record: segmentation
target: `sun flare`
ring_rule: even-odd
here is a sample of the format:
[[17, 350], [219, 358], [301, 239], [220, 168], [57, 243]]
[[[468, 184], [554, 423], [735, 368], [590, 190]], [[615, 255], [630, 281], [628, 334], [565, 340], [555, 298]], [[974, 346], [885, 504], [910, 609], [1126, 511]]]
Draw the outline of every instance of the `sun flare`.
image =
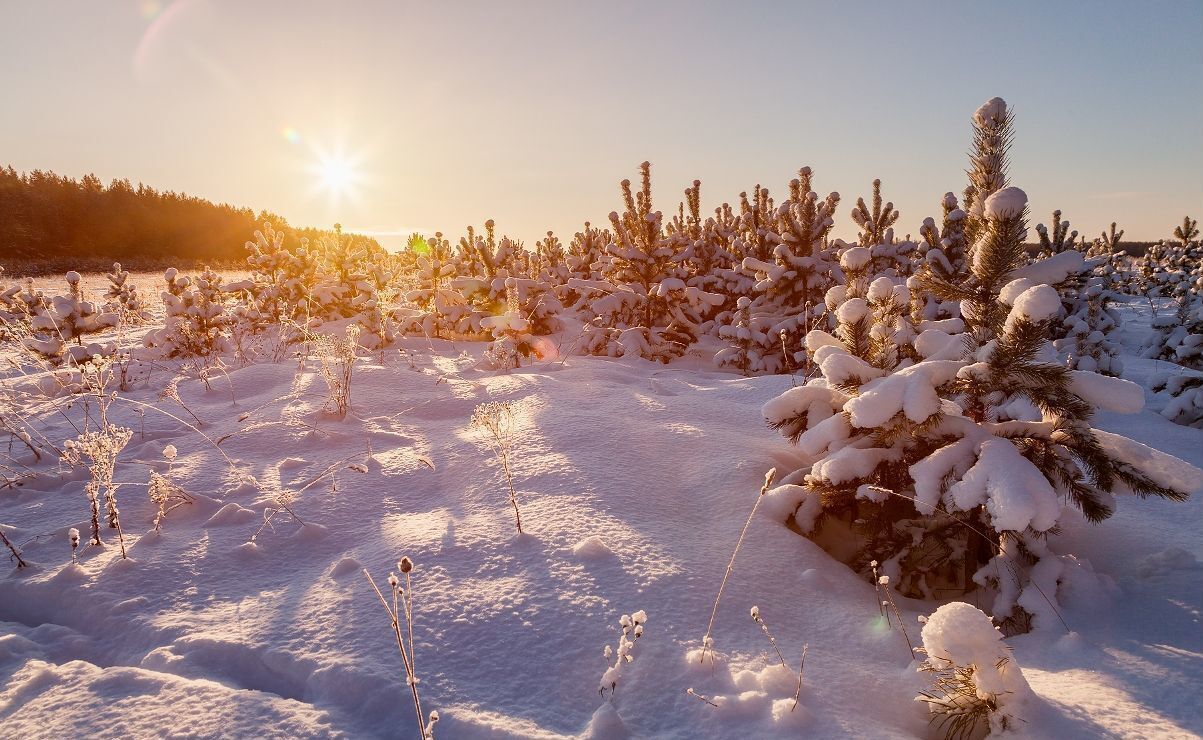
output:
[[354, 185], [356, 178], [355, 166], [348, 159], [337, 156], [322, 158], [319, 165], [319, 172], [322, 185], [327, 191], [336, 196], [346, 194]]

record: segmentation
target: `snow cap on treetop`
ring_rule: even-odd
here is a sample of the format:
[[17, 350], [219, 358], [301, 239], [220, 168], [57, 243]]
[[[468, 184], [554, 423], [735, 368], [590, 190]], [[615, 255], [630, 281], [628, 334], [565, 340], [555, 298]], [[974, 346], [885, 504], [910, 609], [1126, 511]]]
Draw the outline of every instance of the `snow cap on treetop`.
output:
[[870, 284], [867, 295], [869, 300], [875, 302], [883, 301], [893, 293], [894, 289], [894, 282], [884, 275], [876, 279]]
[[1005, 325], [1009, 329], [1021, 320], [1036, 323], [1054, 318], [1061, 309], [1061, 303], [1060, 296], [1054, 288], [1045, 284], [1040, 284], [1029, 288], [1017, 296]]
[[1005, 100], [1000, 97], [994, 97], [981, 105], [974, 115], [974, 119], [977, 124], [982, 125], [996, 124], [1001, 121], [1006, 114], [1007, 106]]
[[1004, 219], [1017, 217], [1022, 213], [1028, 202], [1026, 194], [1022, 189], [1012, 186], [997, 191], [988, 197], [985, 203], [985, 216], [990, 219]]
[[840, 259], [841, 267], [847, 270], [854, 270], [861, 269], [868, 265], [872, 257], [871, 250], [865, 247], [851, 247], [842, 254]]

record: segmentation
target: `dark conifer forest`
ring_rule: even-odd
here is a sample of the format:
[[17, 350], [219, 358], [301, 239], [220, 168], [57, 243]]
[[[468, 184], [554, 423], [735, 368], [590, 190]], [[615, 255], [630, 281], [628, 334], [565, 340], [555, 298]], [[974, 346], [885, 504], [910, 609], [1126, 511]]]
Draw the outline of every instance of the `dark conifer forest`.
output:
[[167, 265], [209, 264], [231, 266], [244, 262], [246, 239], [265, 221], [270, 221], [291, 239], [329, 235], [325, 230], [291, 227], [284, 218], [271, 212], [219, 203], [181, 193], [160, 190], [124, 179], [112, 181], [107, 185], [91, 173], [78, 180], [40, 169], [22, 174], [10, 166], [0, 169], [0, 254], [11, 271], [29, 273], [52, 272], [62, 269], [101, 269], [118, 260], [130, 267], [158, 268]]

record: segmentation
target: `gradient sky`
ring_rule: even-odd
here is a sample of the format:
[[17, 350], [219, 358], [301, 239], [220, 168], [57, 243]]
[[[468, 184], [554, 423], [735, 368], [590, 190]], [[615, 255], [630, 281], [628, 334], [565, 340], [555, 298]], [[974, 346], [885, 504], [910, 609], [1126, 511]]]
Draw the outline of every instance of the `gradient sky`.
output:
[[[1129, 239], [1166, 238], [1184, 214], [1203, 215], [1203, 2], [830, 2], [289, 2], [201, 0], [129, 2], [0, 0], [0, 65], [4, 103], [0, 111], [0, 163], [76, 176], [89, 172], [280, 213], [293, 223], [374, 232], [391, 247], [413, 230], [457, 234], [492, 217], [500, 230], [532, 243], [550, 228], [566, 239], [587, 219], [599, 224], [620, 204], [616, 183], [650, 159], [658, 208], [674, 212], [684, 186], [699, 177], [706, 210], [760, 182], [779, 195], [800, 165], [814, 167], [816, 190], [843, 194], [836, 235], [855, 235], [848, 211], [876, 176], [901, 212], [900, 233], [916, 233], [923, 217], [937, 214], [942, 193], [963, 190], [971, 113], [988, 97], [1003, 96], [1017, 112], [1011, 181], [1027, 191], [1037, 220], [1056, 207], [1091, 237], [1117, 219]], [[337, 195], [321, 187], [315, 163], [331, 155], [353, 159], [358, 175], [353, 193]]]

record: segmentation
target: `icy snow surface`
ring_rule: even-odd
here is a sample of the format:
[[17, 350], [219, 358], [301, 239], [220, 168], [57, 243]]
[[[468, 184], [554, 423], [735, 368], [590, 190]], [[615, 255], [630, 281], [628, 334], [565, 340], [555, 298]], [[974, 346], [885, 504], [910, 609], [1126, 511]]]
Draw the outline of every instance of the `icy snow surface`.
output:
[[[439, 739], [545, 737], [928, 737], [927, 712], [913, 697], [925, 684], [900, 633], [881, 620], [874, 587], [782, 524], [782, 511], [804, 498], [795, 487], [779, 489], [752, 520], [712, 630], [718, 660], [695, 661], [725, 566], [769, 466], [795, 469], [808, 461], [760, 420], [759, 408], [792, 385], [786, 376], [747, 378], [715, 372], [694, 356], [666, 368], [646, 362], [572, 357], [505, 374], [475, 369], [484, 345], [406, 340], [414, 365], [396, 355], [370, 359], [355, 371], [351, 417], [341, 422], [320, 416], [323, 382], [291, 361], [236, 369], [205, 386], [193, 380], [180, 383], [181, 398], [205, 423], [203, 429], [256, 485], [239, 478], [209, 443], [168, 417], [118, 404], [113, 414], [135, 432], [117, 467], [130, 561], [122, 562], [109, 530], [105, 549], [81, 548], [80, 565], [71, 566], [68, 529], [88, 530], [83, 476], [45, 461], [24, 488], [0, 491], [0, 526], [33, 566], [20, 572], [5, 558], [0, 576], [0, 736], [412, 737], [416, 732], [386, 616], [362, 576], [365, 567], [381, 582], [402, 554], [414, 558], [416, 664], [425, 707], [440, 711]], [[1068, 626], [1007, 640], [1034, 693], [1021, 734], [1032, 737], [1193, 736], [1203, 731], [1198, 698], [1203, 692], [1201, 497], [1182, 504], [1122, 497], [1115, 517], [1096, 527], [1071, 514], [1052, 547], [1075, 556], [1058, 596]], [[492, 400], [514, 401], [519, 421], [512, 462], [526, 535], [516, 536], [499, 466], [467, 423], [476, 404]], [[1203, 432], [1163, 420], [1153, 409], [1131, 417], [1102, 412], [1097, 426], [1196, 462], [1203, 462]], [[597, 693], [605, 646], [618, 644], [618, 618], [642, 608], [649, 620], [611, 702]], [[170, 513], [161, 534], [150, 534], [152, 511], [143, 486], [150, 468], [164, 472], [163, 448], [179, 449], [172, 475], [197, 501]], [[323, 479], [291, 504], [306, 526], [281, 515], [250, 544], [276, 489], [298, 490], [335, 463], [351, 458], [367, 472], [339, 468], [336, 491]], [[937, 603], [899, 600], [912, 641]], [[756, 604], [791, 667], [765, 661], [769, 646], [748, 612]], [[37, 424], [53, 440], [74, 436], [62, 415], [43, 409]], [[790, 712], [802, 644], [810, 645], [799, 706]], [[1137, 384], [1165, 363], [1125, 357]], [[154, 403], [164, 375], [128, 397]]]

